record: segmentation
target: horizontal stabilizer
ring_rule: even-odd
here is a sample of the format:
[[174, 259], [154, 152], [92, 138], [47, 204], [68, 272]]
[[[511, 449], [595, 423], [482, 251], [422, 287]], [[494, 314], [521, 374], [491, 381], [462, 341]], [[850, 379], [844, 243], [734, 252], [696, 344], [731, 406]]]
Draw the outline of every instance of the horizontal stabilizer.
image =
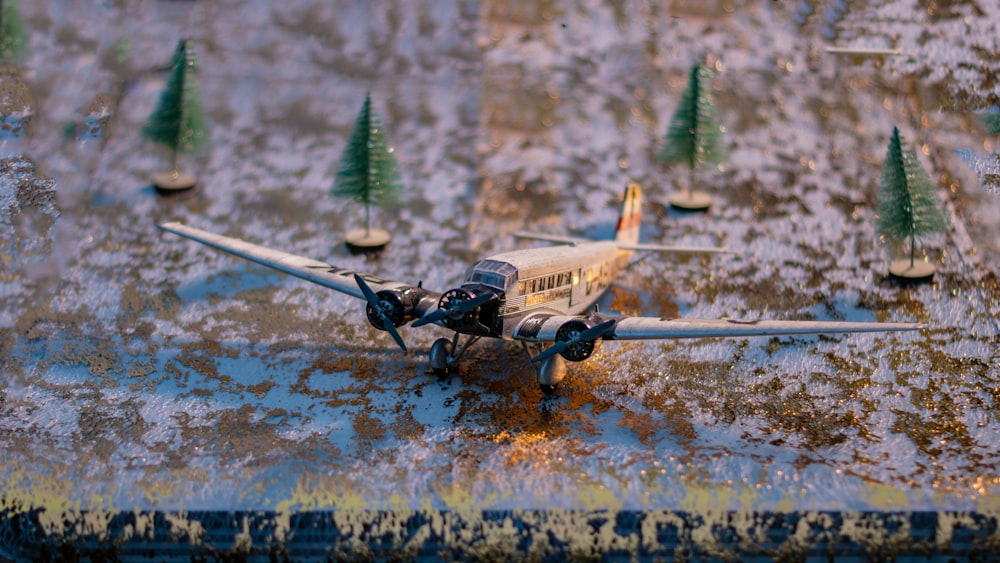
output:
[[682, 253], [733, 253], [733, 251], [723, 247], [706, 247], [684, 246], [675, 246], [648, 244], [631, 244], [629, 245], [620, 245], [620, 248], [625, 250], [663, 252]]
[[826, 53], [835, 54], [858, 55], [881, 56], [896, 56], [909, 55], [905, 51], [894, 49], [870, 47], [845, 47], [829, 46], [825, 48]]
[[[667, 245], [645, 244], [619, 244], [619, 248], [623, 250], [654, 252], [693, 253], [734, 253], [730, 249], [719, 247], [673, 246]], [[558, 244], [574, 245], [596, 241], [582, 238], [518, 231], [513, 234], [517, 238], [536, 240]]]
[[513, 234], [514, 237], [532, 240], [536, 240], [560, 244], [567, 244], [572, 245], [589, 242], [593, 242], [591, 240], [580, 238], [529, 232], [519, 231]]

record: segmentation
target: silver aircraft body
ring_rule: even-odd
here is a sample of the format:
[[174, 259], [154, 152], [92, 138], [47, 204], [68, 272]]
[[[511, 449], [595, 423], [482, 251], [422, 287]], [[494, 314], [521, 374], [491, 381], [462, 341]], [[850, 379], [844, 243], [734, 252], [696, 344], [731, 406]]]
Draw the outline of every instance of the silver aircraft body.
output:
[[548, 392], [565, 377], [565, 361], [587, 360], [601, 340], [622, 340], [760, 336], [914, 330], [922, 326], [910, 323], [868, 323], [850, 322], [664, 318], [656, 317], [619, 317], [596, 312], [594, 305], [623, 268], [627, 267], [635, 252], [722, 252], [726, 249], [666, 246], [638, 243], [642, 196], [639, 185], [632, 183], [627, 186], [614, 240], [598, 241], [548, 235], [520, 233], [516, 236], [550, 242], [558, 246], [510, 251], [478, 260], [468, 269], [460, 286], [437, 293], [409, 283], [393, 281], [275, 250], [176, 223], [161, 224], [162, 229], [283, 272], [366, 301], [367, 320], [377, 328], [388, 332], [402, 349], [407, 349], [397, 328], [410, 323], [415, 327], [433, 323], [455, 332], [452, 338], [440, 338], [430, 348], [430, 367], [438, 374], [446, 373], [467, 348], [482, 337], [521, 341], [529, 355], [529, 346], [549, 346], [531, 358], [540, 385]]

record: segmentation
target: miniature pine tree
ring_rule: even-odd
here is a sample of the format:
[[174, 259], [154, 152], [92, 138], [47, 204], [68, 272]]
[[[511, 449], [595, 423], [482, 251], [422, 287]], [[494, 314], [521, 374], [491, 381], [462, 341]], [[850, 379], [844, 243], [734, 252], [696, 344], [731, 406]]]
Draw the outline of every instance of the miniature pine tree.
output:
[[690, 70], [688, 84], [674, 113], [667, 133], [664, 138], [664, 145], [658, 156], [659, 161], [665, 165], [680, 164], [687, 164], [689, 168], [689, 183], [687, 191], [689, 198], [693, 192], [695, 170], [709, 163], [722, 163], [727, 156], [723, 141], [724, 130], [718, 122], [712, 97], [708, 85], [713, 75], [708, 69], [700, 65], [696, 65]]
[[940, 232], [946, 228], [947, 221], [940, 208], [940, 202], [930, 178], [920, 165], [914, 152], [900, 138], [898, 128], [894, 128], [883, 167], [878, 198], [877, 230], [887, 240], [901, 242], [910, 241], [909, 267], [914, 268], [916, 239], [922, 235]]
[[0, 58], [7, 59], [17, 58], [22, 55], [27, 42], [17, 0], [0, 0]]
[[173, 70], [157, 106], [144, 127], [143, 134], [148, 138], [167, 147], [171, 152], [171, 166], [174, 177], [178, 175], [177, 162], [178, 152], [190, 153], [203, 148], [207, 141], [207, 133], [204, 114], [201, 107], [196, 81], [196, 58], [190, 42], [182, 39], [178, 44], [173, 59]]
[[986, 132], [991, 135], [1000, 135], [1000, 112], [994, 111], [989, 111], [985, 112], [977, 113], [977, 118], [980, 123]]
[[333, 187], [330, 192], [333, 196], [350, 198], [365, 206], [365, 234], [371, 234], [371, 219], [370, 209], [372, 205], [390, 205], [396, 202], [403, 188], [397, 172], [392, 150], [387, 146], [379, 118], [371, 109], [370, 95], [366, 94], [365, 101], [355, 122], [351, 136], [341, 156]]

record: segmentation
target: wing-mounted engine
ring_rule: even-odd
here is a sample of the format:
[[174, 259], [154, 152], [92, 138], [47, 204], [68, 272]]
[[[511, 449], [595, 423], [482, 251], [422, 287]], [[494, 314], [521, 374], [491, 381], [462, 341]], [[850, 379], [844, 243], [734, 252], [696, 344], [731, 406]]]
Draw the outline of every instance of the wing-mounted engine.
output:
[[598, 347], [601, 337], [615, 326], [615, 320], [606, 320], [602, 322], [596, 317], [585, 317], [568, 321], [557, 330], [554, 347], [560, 347], [559, 354], [568, 361], [578, 362], [588, 359]]
[[418, 311], [424, 308], [420, 306], [422, 300], [429, 296], [429, 292], [420, 287], [402, 286], [401, 287], [381, 290], [375, 293], [377, 300], [377, 307], [370, 302], [366, 305], [366, 315], [369, 322], [376, 328], [380, 330], [386, 330], [386, 320], [397, 328], [419, 317]]
[[576, 317], [562, 323], [556, 331], [554, 338], [554, 344], [533, 358], [532, 361], [543, 361], [557, 354], [569, 361], [577, 362], [585, 360], [591, 356], [598, 347], [599, 340], [613, 331], [616, 321], [597, 314], [593, 314], [585, 317]]
[[556, 336], [556, 344], [565, 343], [559, 353], [565, 360], [577, 362], [585, 360], [590, 357], [597, 348], [599, 343], [597, 339], [588, 340], [581, 338], [583, 333], [593, 328], [594, 323], [586, 319], [576, 319], [564, 323], [558, 330]]

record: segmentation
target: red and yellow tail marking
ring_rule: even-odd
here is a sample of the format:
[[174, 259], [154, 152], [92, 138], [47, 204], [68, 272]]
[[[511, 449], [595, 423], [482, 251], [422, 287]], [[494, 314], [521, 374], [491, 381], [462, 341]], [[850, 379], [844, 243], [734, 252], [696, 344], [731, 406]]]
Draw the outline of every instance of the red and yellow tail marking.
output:
[[616, 240], [633, 243], [637, 242], [641, 220], [641, 187], [635, 182], [630, 182], [625, 189], [625, 195], [621, 214], [616, 229]]

